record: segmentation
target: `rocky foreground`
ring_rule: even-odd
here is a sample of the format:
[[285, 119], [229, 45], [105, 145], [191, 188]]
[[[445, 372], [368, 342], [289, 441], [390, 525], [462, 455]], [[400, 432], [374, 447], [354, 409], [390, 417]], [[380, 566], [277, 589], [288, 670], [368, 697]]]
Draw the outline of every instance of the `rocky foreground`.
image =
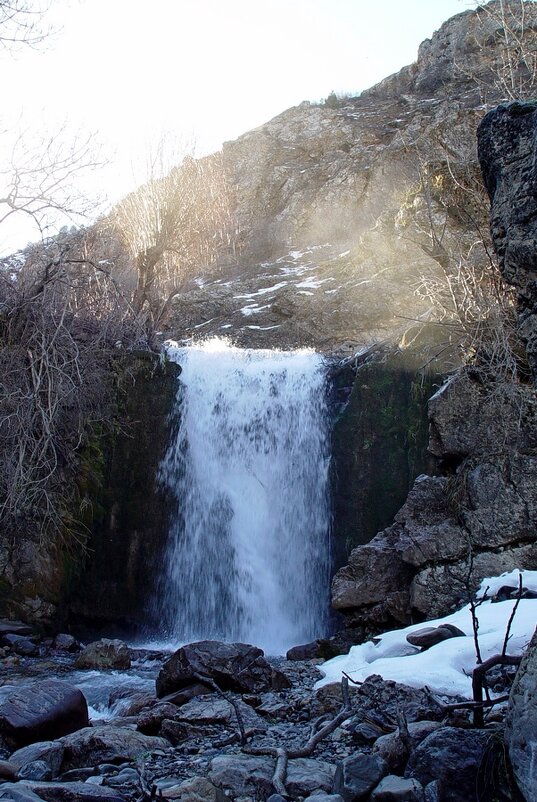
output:
[[[2, 686], [12, 683], [15, 673], [26, 678], [0, 703], [0, 730], [2, 739], [0, 799], [16, 802], [90, 802], [140, 802], [157, 798], [197, 802], [264, 800], [366, 801], [467, 802], [474, 799], [514, 799], [503, 748], [504, 710], [495, 706], [486, 715], [484, 728], [474, 728], [470, 711], [454, 699], [440, 698], [425, 689], [413, 689], [373, 675], [361, 684], [331, 684], [314, 691], [320, 660], [268, 659], [254, 646], [206, 641], [181, 648], [170, 657], [130, 650], [120, 641], [99, 641], [83, 649], [71, 636], [61, 635], [54, 640], [41, 640], [23, 625], [3, 622]], [[89, 721], [87, 699], [69, 682], [74, 669], [91, 669], [116, 680], [142, 659], [158, 668], [154, 691], [142, 692], [134, 685], [111, 694], [115, 718]], [[495, 691], [510, 679], [498, 673]], [[511, 714], [511, 728], [521, 731]]]

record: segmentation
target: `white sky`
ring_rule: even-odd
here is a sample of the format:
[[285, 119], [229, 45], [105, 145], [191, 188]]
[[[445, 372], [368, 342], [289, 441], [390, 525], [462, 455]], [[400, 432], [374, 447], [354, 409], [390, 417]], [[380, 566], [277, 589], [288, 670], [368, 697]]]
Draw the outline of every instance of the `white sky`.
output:
[[[196, 138], [198, 153], [217, 149], [223, 141], [232, 139], [303, 100], [320, 100], [332, 91], [357, 93], [415, 60], [419, 43], [433, 33], [445, 19], [473, 5], [466, 0], [234, 0], [53, 0], [48, 19], [60, 30], [38, 50], [0, 51], [0, 132], [6, 129], [11, 136], [21, 128], [28, 135], [59, 130], [92, 132], [110, 163], [93, 180], [111, 202], [142, 181], [147, 154], [164, 133], [180, 139]], [[0, 233], [0, 251], [13, 243], [22, 236], [4, 228]], [[0, 169], [5, 161], [9, 136], [0, 136]]]

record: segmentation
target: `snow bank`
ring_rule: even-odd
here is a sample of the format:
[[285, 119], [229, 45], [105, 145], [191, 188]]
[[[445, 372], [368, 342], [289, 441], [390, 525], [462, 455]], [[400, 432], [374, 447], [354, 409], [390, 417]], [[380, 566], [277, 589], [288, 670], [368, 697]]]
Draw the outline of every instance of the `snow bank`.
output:
[[[403, 629], [389, 632], [372, 641], [352, 647], [349, 653], [332, 659], [318, 667], [325, 677], [316, 684], [317, 688], [329, 683], [339, 682], [344, 672], [358, 682], [373, 674], [414, 687], [428, 686], [437, 693], [472, 698], [471, 673], [476, 664], [470, 605], [446, 617], [413, 625]], [[483, 661], [502, 651], [506, 629], [515, 601], [494, 602], [485, 601], [477, 609], [480, 648]], [[512, 625], [507, 654], [520, 654], [526, 647], [537, 624], [537, 600], [521, 599]], [[406, 636], [425, 627], [434, 627], [443, 624], [453, 624], [465, 633], [466, 637], [456, 637], [440, 643], [423, 652], [408, 643]], [[537, 571], [520, 571], [516, 570], [497, 577], [485, 579], [478, 592], [481, 598], [488, 587], [488, 597], [504, 586], [518, 587], [518, 576], [522, 574], [524, 588], [537, 592]]]

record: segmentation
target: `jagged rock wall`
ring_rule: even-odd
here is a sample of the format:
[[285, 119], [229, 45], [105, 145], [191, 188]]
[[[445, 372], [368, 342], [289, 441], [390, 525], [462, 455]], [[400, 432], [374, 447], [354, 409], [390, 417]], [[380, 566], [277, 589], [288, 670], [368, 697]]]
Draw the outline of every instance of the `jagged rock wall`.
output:
[[524, 343], [533, 374], [537, 376], [537, 169], [535, 161], [537, 146], [537, 102], [503, 105], [486, 115], [479, 128], [479, 156], [485, 181], [492, 203], [491, 231], [501, 270], [505, 280], [516, 288], [518, 296], [518, 324], [520, 337]]
[[536, 630], [516, 675], [510, 695], [505, 737], [513, 770], [517, 783], [527, 802], [537, 802], [537, 630]]
[[431, 426], [430, 449], [444, 467], [444, 475], [419, 477], [392, 525], [377, 535], [371, 542], [352, 551], [348, 563], [333, 577], [332, 604], [344, 616], [356, 639], [402, 623], [438, 617], [466, 602], [469, 594], [477, 588], [482, 578], [518, 567], [537, 568], [537, 440], [535, 391], [528, 387], [489, 389], [467, 369], [452, 379], [428, 403]]

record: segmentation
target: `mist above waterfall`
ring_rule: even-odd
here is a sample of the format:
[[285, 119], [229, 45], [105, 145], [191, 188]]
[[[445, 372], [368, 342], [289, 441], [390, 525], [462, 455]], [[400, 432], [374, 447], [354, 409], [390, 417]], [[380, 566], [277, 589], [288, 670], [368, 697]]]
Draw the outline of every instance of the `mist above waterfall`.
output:
[[176, 509], [155, 601], [162, 629], [159, 635], [174, 644], [204, 638], [247, 641], [277, 655], [291, 646], [326, 634], [329, 574], [328, 431], [325, 371], [322, 358], [313, 351], [246, 350], [232, 347], [223, 340], [211, 340], [198, 346], [169, 349], [169, 357], [181, 365], [182, 370], [175, 411], [177, 425], [160, 470], [160, 479], [175, 495]]

